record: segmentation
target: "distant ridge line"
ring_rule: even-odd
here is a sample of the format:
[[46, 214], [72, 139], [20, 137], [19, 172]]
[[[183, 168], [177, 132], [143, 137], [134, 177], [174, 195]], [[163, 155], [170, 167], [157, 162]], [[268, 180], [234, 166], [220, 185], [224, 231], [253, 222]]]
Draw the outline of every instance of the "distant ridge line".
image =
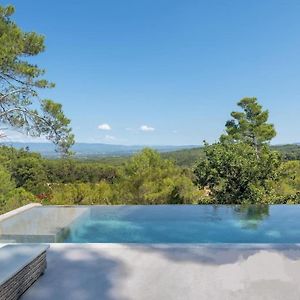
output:
[[[101, 157], [118, 156], [126, 156], [131, 155], [140, 151], [144, 148], [149, 147], [155, 149], [160, 152], [171, 152], [179, 150], [189, 149], [201, 147], [198, 145], [184, 145], [180, 146], [164, 145], [116, 145], [100, 143], [75, 143], [72, 149], [75, 153], [75, 157], [90, 157], [97, 156]], [[30, 151], [39, 153], [44, 156], [49, 157], [57, 157], [60, 155], [55, 151], [55, 147], [52, 143], [36, 142], [2, 142], [0, 145], [11, 146], [19, 149], [28, 147]]]

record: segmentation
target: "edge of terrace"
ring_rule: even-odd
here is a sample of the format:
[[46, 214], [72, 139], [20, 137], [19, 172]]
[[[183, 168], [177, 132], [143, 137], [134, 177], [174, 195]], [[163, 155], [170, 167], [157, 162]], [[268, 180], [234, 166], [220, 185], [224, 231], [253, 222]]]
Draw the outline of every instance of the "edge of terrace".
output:
[[23, 206], [8, 212], [1, 215], [0, 213], [0, 222], [7, 219], [20, 213], [30, 209], [34, 207], [41, 206], [43, 205], [39, 203], [30, 203], [30, 204]]

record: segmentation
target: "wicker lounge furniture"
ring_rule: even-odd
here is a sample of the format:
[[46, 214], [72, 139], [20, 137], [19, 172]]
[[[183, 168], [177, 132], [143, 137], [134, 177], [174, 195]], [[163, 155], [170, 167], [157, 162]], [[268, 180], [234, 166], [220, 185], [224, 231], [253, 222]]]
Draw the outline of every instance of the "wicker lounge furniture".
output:
[[16, 244], [14, 245], [7, 245], [1, 248], [0, 249], [0, 300], [12, 300], [17, 299], [45, 272], [46, 266], [46, 252], [49, 247], [48, 245], [34, 244]]

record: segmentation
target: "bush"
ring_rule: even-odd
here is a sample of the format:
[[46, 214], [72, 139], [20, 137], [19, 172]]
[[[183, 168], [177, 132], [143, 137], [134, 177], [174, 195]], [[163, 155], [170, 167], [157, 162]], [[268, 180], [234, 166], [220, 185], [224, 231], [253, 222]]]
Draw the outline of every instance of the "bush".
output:
[[37, 195], [43, 193], [48, 192], [47, 177], [42, 161], [40, 159], [33, 157], [22, 157], [17, 160], [14, 164], [12, 168], [12, 175], [15, 180], [17, 187], [22, 187], [28, 191], [33, 193]]
[[112, 192], [111, 187], [107, 182], [103, 181], [97, 184], [80, 183], [74, 184], [56, 184], [51, 187], [50, 204], [63, 205], [78, 205], [107, 204], [114, 204]]
[[214, 199], [216, 203], [233, 204], [252, 203], [250, 204], [261, 203], [269, 203], [273, 201], [275, 195], [275, 191], [273, 187], [280, 175], [280, 170], [281, 162], [280, 155], [276, 152], [271, 150], [266, 146], [262, 146], [258, 154], [256, 149], [245, 143], [240, 142], [238, 143], [220, 143], [205, 146], [205, 151], [206, 157], [200, 161], [195, 170], [196, 181], [201, 188], [207, 188]]
[[12, 179], [11, 176], [11, 175], [6, 169], [4, 166], [0, 165], [0, 195], [4, 195], [6, 194], [10, 191], [15, 188], [15, 184]]
[[185, 174], [184, 173], [181, 168], [177, 167], [172, 161], [163, 159], [158, 152], [151, 149], [145, 149], [130, 159], [122, 170], [119, 178], [114, 185], [117, 194], [118, 200], [128, 204], [160, 204], [175, 203], [179, 204], [186, 203], [196, 203], [200, 197], [200, 192], [193, 184], [192, 179]]
[[27, 204], [35, 202], [38, 202], [37, 198], [33, 195], [22, 188], [17, 188], [12, 190], [6, 194], [0, 196], [0, 213], [4, 213], [8, 211], [13, 210]]

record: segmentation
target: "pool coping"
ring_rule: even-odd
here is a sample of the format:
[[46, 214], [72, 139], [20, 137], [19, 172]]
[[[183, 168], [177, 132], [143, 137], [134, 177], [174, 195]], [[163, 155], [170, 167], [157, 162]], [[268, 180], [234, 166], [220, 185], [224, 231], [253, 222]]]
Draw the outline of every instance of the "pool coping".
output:
[[13, 210], [8, 212], [1, 215], [0, 216], [0, 222], [5, 220], [18, 214], [31, 209], [35, 207], [40, 207], [43, 205], [39, 203], [31, 203], [26, 205]]
[[237, 249], [246, 250], [257, 249], [284, 250], [288, 249], [293, 250], [300, 250], [300, 243], [280, 243], [276, 244], [258, 243], [0, 243], [0, 247], [2, 246], [11, 244], [14, 245], [34, 244], [59, 246], [60, 245], [64, 246], [68, 245], [70, 246], [74, 246], [78, 245], [86, 247], [93, 247], [121, 249], [128, 248], [155, 248], [159, 249], [180, 248], [200, 248], [223, 249]]

